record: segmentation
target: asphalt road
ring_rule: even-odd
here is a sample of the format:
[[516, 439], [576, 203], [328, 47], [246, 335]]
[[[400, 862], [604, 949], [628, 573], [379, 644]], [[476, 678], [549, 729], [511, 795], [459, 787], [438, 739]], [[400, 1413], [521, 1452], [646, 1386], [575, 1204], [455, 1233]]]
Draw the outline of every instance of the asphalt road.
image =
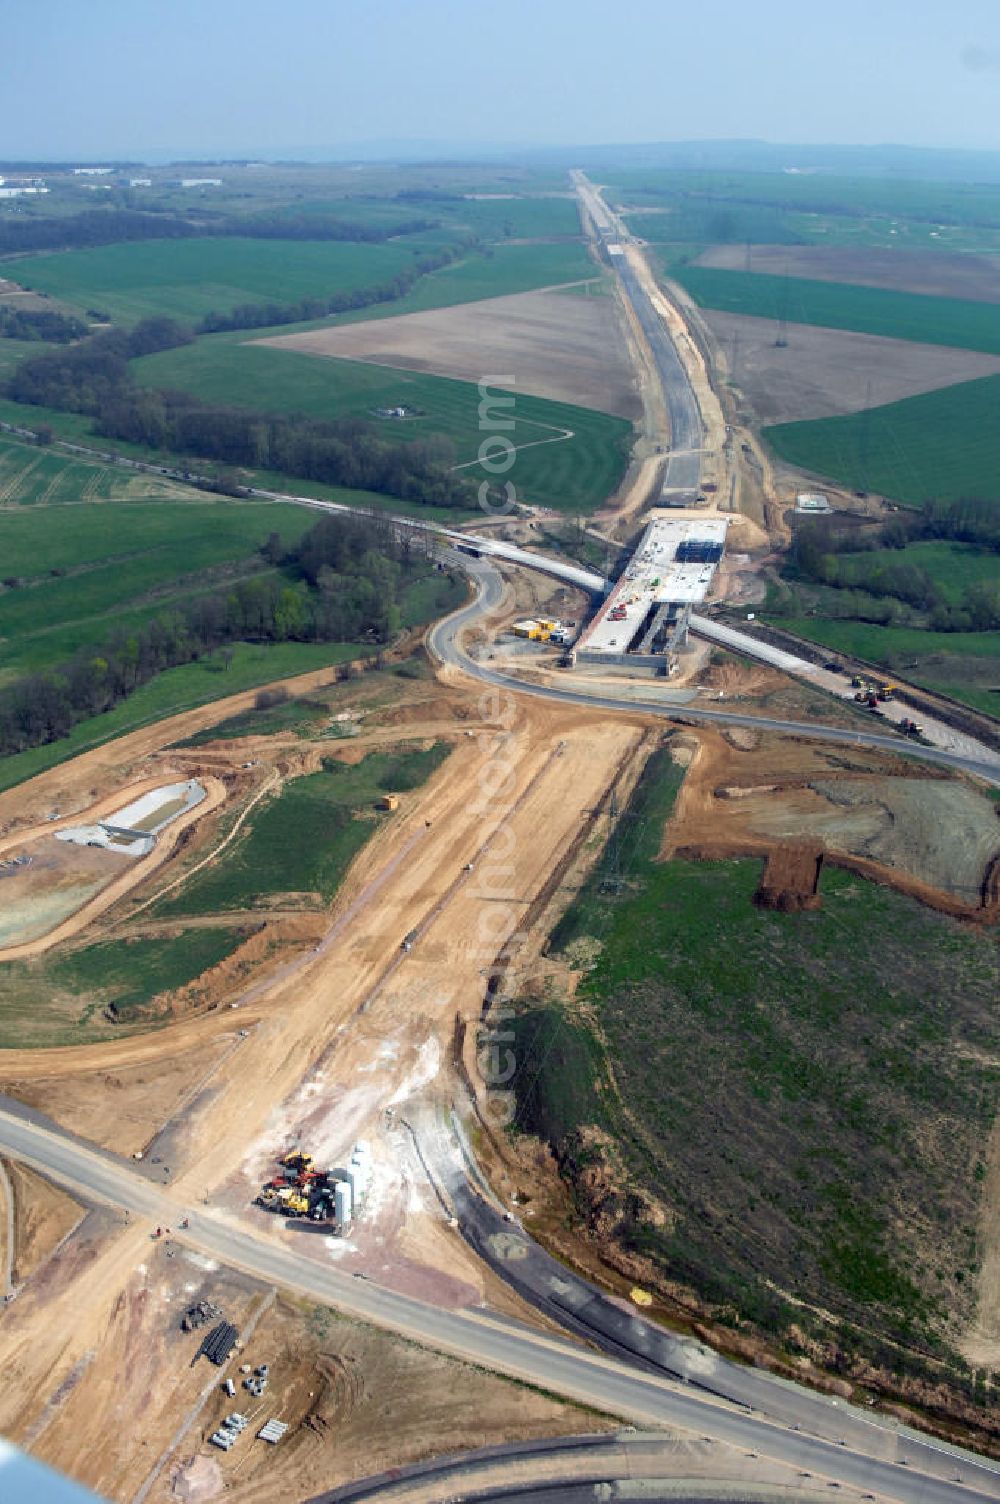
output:
[[374, 1497], [445, 1504], [457, 1500], [520, 1499], [586, 1504], [629, 1497], [644, 1500], [669, 1499], [675, 1504], [793, 1504], [817, 1498], [806, 1483], [799, 1488], [747, 1485], [730, 1476], [714, 1496], [705, 1474], [704, 1460], [686, 1458], [688, 1470], [701, 1472], [700, 1478], [677, 1479], [679, 1443], [658, 1433], [621, 1431], [507, 1444], [417, 1463], [360, 1479], [311, 1499], [308, 1504], [355, 1504]]
[[[994, 784], [1000, 784], [998, 764], [910, 742], [904, 746], [897, 738], [843, 728], [741, 715], [737, 713], [684, 707], [685, 718], [707, 723], [747, 726], [845, 744], [874, 747], [978, 775]], [[566, 703], [593, 705], [612, 711], [635, 711], [670, 716], [672, 711], [661, 703], [579, 695], [553, 687], [532, 686], [462, 657], [439, 629], [458, 630], [482, 611], [497, 606], [499, 595], [468, 607], [466, 615], [438, 624], [431, 637], [441, 661], [456, 663], [485, 682]], [[393, 516], [389, 519], [398, 525], [429, 531], [451, 542], [480, 547], [485, 555], [492, 554], [571, 582], [592, 593], [600, 594], [607, 584], [599, 576], [562, 560], [550, 559], [510, 545], [425, 523], [411, 517]], [[150, 464], [60, 441], [58, 448], [117, 463], [142, 472], [183, 479], [182, 471]], [[254, 489], [250, 494], [300, 505], [320, 511], [351, 513], [359, 510], [343, 504], [289, 494]], [[32, 432], [0, 422], [0, 430], [33, 437]], [[457, 561], [475, 575], [473, 556], [462, 554]], [[697, 631], [701, 622], [695, 617], [692, 624]]]
[[[624, 255], [608, 257], [649, 345], [657, 370], [667, 407], [670, 427], [670, 452], [662, 487], [663, 492], [689, 492], [696, 496], [699, 491], [703, 432], [698, 404], [674, 342], [632, 266]], [[594, 222], [602, 242], [628, 239], [628, 232], [604, 202], [595, 188], [582, 173], [574, 172], [573, 182]]]
[[651, 350], [666, 401], [670, 425], [671, 446], [662, 489], [667, 492], [677, 491], [699, 493], [700, 468], [703, 433], [697, 402], [675, 345], [634, 270], [624, 257], [615, 258], [615, 268]]
[[868, 1411], [726, 1358], [693, 1337], [678, 1335], [643, 1317], [639, 1311], [595, 1285], [545, 1251], [487, 1188], [482, 1195], [470, 1182], [471, 1153], [453, 1118], [448, 1125], [434, 1107], [413, 1112], [408, 1123], [423, 1167], [457, 1221], [462, 1237], [484, 1262], [529, 1303], [562, 1328], [646, 1372], [681, 1381], [720, 1400], [737, 1404], [765, 1419], [865, 1452], [873, 1450], [873, 1431], [880, 1430], [884, 1457], [918, 1466], [929, 1442], [917, 1433], [905, 1431]]
[[439, 660], [456, 667], [491, 686], [564, 704], [601, 708], [610, 712], [650, 714], [675, 721], [748, 727], [844, 745], [870, 747], [978, 775], [994, 784], [1000, 784], [1000, 770], [996, 762], [988, 762], [916, 743], [903, 743], [899, 738], [865, 730], [757, 716], [730, 711], [691, 708], [611, 695], [592, 695], [571, 688], [534, 684], [498, 670], [466, 654], [458, 641], [463, 631], [479, 617], [499, 608], [503, 597], [503, 581], [488, 559], [456, 554], [454, 559], [475, 579], [479, 591], [476, 599], [456, 613], [436, 624], [428, 636], [428, 643]]
[[[953, 1504], [959, 1500], [1000, 1500], [1000, 1469], [928, 1443], [909, 1441], [872, 1425], [869, 1450], [788, 1428], [690, 1389], [494, 1315], [468, 1310], [443, 1310], [331, 1269], [303, 1252], [258, 1235], [225, 1214], [182, 1205], [123, 1162], [21, 1118], [0, 1111], [0, 1152], [29, 1164], [68, 1187], [174, 1230], [176, 1240], [265, 1282], [291, 1290], [444, 1353], [534, 1385], [638, 1425], [678, 1427], [771, 1458], [818, 1476], [913, 1504]], [[917, 1463], [883, 1458], [886, 1445], [918, 1449]], [[179, 1231], [185, 1217], [190, 1227]]]

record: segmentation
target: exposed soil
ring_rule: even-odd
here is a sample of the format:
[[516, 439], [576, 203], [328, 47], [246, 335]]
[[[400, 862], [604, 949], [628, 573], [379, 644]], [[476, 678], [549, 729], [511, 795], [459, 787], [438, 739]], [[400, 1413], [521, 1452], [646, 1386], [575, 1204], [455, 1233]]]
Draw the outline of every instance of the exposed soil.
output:
[[27, 1167], [15, 1161], [4, 1161], [4, 1168], [13, 1198], [14, 1222], [14, 1245], [12, 1265], [12, 1282], [15, 1287], [30, 1279], [84, 1216], [84, 1209], [66, 1193]]
[[[59, 820], [0, 842], [4, 856], [28, 855], [32, 863], [1, 880], [0, 898], [5, 904], [0, 922], [0, 960], [20, 959], [38, 954], [74, 936], [164, 864], [187, 839], [192, 826], [223, 804], [228, 790], [218, 778], [205, 777], [206, 798], [161, 831], [153, 851], [141, 859], [122, 855], [112, 849], [81, 846], [56, 840], [55, 831], [79, 822], [78, 818]], [[120, 788], [117, 794], [106, 795], [83, 813], [82, 819], [91, 823], [112, 813], [108, 806], [120, 807], [149, 785], [155, 787], [158, 780], [143, 780], [142, 784]]]
[[[168, 1242], [152, 1245], [145, 1230], [120, 1235], [121, 1218], [88, 1219], [67, 1243], [44, 1285], [29, 1284], [8, 1314], [13, 1337], [33, 1330], [41, 1300], [48, 1301], [53, 1321], [64, 1321], [81, 1329], [82, 1347], [67, 1374], [47, 1374], [33, 1392], [13, 1381], [5, 1408], [4, 1431], [30, 1446], [33, 1454], [112, 1499], [131, 1499], [187, 1417], [195, 1411], [205, 1391], [218, 1392], [219, 1370], [204, 1360], [191, 1364], [204, 1333], [182, 1333], [179, 1320], [187, 1308], [200, 1299], [212, 1299], [241, 1330], [260, 1303], [262, 1293], [242, 1277]], [[91, 1300], [81, 1302], [81, 1281], [89, 1277], [95, 1282]], [[117, 1258], [128, 1247], [130, 1263], [122, 1268]]]
[[700, 703], [723, 703], [750, 715], [797, 720], [806, 724], [812, 719], [819, 723], [859, 728], [865, 724], [860, 711], [853, 704], [762, 663], [750, 663], [716, 655], [713, 661], [696, 677]]
[[352, 1322], [337, 1320], [329, 1312], [280, 1300], [264, 1317], [241, 1357], [252, 1364], [269, 1363], [269, 1389], [260, 1419], [279, 1414], [290, 1429], [277, 1448], [255, 1440], [256, 1424], [228, 1455], [204, 1445], [213, 1427], [238, 1404], [218, 1392], [213, 1394], [150, 1498], [195, 1504], [224, 1490], [228, 1498], [252, 1504], [269, 1504], [275, 1497], [305, 1498], [365, 1476], [433, 1456], [515, 1440], [604, 1429], [609, 1423], [592, 1412], [542, 1396]]
[[704, 309], [701, 316], [711, 332], [730, 380], [744, 395], [759, 422], [767, 424], [859, 412], [867, 405], [877, 406], [1000, 371], [1000, 358], [978, 352], [792, 323], [787, 326], [787, 347], [777, 348], [775, 320]]
[[776, 799], [772, 794], [743, 799], [739, 808], [751, 830], [786, 840], [810, 834], [832, 849], [840, 849], [907, 872], [935, 886], [974, 903], [980, 894], [986, 871], [1000, 851], [1000, 824], [994, 804], [967, 784], [915, 778], [818, 779], [808, 787]]
[[[210, 1090], [212, 1078], [222, 1059], [239, 1046], [239, 1035], [226, 1020], [215, 1020], [215, 1036], [203, 1038], [195, 1047], [178, 1050], [165, 1040], [160, 1042], [158, 1055], [148, 1061], [101, 1070], [80, 1070], [62, 1075], [42, 1075], [4, 1081], [2, 1092], [47, 1114], [68, 1130], [119, 1154], [131, 1155], [145, 1150], [153, 1136], [204, 1090]], [[34, 1052], [38, 1067], [44, 1071], [46, 1052]]]
[[698, 729], [698, 747], [664, 838], [663, 855], [682, 854], [689, 857], [760, 856], [766, 860], [760, 900], [773, 908], [800, 908], [813, 889], [809, 866], [821, 857], [897, 888], [943, 912], [984, 921], [995, 915], [998, 907], [986, 884], [1000, 850], [1000, 828], [995, 805], [973, 786], [961, 780], [930, 776], [901, 759], [860, 749], [831, 749], [739, 728], [724, 734]]
[[758, 906], [786, 912], [797, 912], [821, 906], [818, 891], [823, 854], [814, 847], [788, 844], [771, 850], [765, 859], [760, 885], [754, 897]]
[[[1000, 257], [919, 249], [811, 245], [807, 246], [759, 245], [750, 247], [750, 270], [754, 272], [870, 286], [946, 298], [968, 299], [993, 303], [1000, 302]], [[747, 269], [747, 249], [741, 245], [716, 245], [707, 248], [696, 261], [696, 265], [743, 271]]]
[[[206, 1196], [246, 1216], [248, 1193], [273, 1148], [304, 1132], [323, 1150], [335, 1153], [361, 1132], [377, 1145], [378, 1193], [339, 1254], [316, 1238], [303, 1256], [347, 1258], [397, 1289], [458, 1304], [510, 1301], [448, 1230], [400, 1129], [383, 1128], [384, 1106], [436, 1088], [457, 1012], [477, 1018], [482, 994], [481, 968], [523, 917], [523, 905], [543, 885], [641, 731], [589, 713], [520, 706], [509, 732], [479, 721], [477, 741], [459, 739], [455, 755], [417, 796], [397, 826], [380, 830], [352, 867], [318, 947], [244, 992], [239, 1020], [248, 1035], [227, 1054], [218, 1016], [207, 1015], [148, 1035], [102, 1046], [4, 1053], [2, 1071], [58, 1113], [58, 1096], [76, 1074], [69, 1112], [96, 1137], [121, 1147], [117, 1118], [128, 1118], [128, 1142], [139, 1141], [154, 1117], [180, 1109], [171, 1145], [172, 1184], [180, 1198]], [[14, 1377], [11, 1392], [0, 1400], [0, 1428], [113, 1497], [130, 1496], [197, 1396], [158, 1337], [170, 1305], [161, 1289], [161, 1244], [151, 1250], [147, 1230], [122, 1228], [120, 1214], [95, 1230], [91, 1218], [66, 1246], [50, 1279], [23, 1291], [0, 1333], [0, 1360]], [[510, 903], [498, 904], [480, 872], [483, 841], [503, 827], [513, 866]], [[158, 1101], [146, 1111], [138, 1100], [161, 1060], [175, 1058], [172, 1081], [151, 1084]], [[426, 1391], [412, 1428], [436, 1447], [448, 1429], [428, 1424]], [[220, 1058], [215, 1074], [199, 1080], [191, 1062], [208, 1041]], [[271, 1234], [302, 1248], [303, 1231], [270, 1221]], [[399, 935], [422, 924], [425, 928], [410, 957], [399, 951]], [[505, 781], [499, 794], [483, 772], [500, 758]], [[521, 1405], [537, 1399], [516, 1391], [514, 1417], [520, 1425]], [[124, 1083], [94, 1091], [102, 1073]], [[112, 1392], [114, 1409], [95, 1400]]]
[[642, 410], [620, 328], [616, 300], [606, 296], [568, 296], [552, 291], [535, 291], [430, 311], [270, 338], [255, 342], [311, 355], [363, 360], [400, 369], [426, 372], [478, 383], [489, 373], [510, 373], [489, 375], [490, 386], [574, 404], [632, 419]]

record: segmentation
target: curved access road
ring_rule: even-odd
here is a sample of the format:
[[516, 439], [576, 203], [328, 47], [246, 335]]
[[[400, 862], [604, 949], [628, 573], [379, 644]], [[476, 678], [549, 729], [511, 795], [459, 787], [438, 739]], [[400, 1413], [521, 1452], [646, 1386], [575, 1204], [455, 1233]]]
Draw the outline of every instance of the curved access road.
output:
[[448, 1504], [457, 1499], [485, 1504], [486, 1500], [517, 1499], [520, 1504], [593, 1504], [602, 1499], [670, 1500], [674, 1504], [756, 1504], [799, 1504], [816, 1499], [816, 1481], [796, 1480], [798, 1487], [761, 1483], [752, 1476], [761, 1466], [760, 1460], [733, 1456], [719, 1463], [710, 1442], [683, 1441], [657, 1433], [627, 1430], [506, 1444], [422, 1462], [362, 1478], [311, 1499], [307, 1504], [357, 1504], [369, 1500], [392, 1500], [394, 1504]]
[[903, 743], [897, 738], [866, 730], [752, 715], [737, 712], [666, 705], [662, 702], [620, 698], [612, 694], [593, 695], [569, 688], [531, 683], [494, 668], [470, 655], [461, 644], [462, 633], [479, 619], [497, 610], [503, 602], [503, 580], [487, 558], [455, 553], [453, 561], [468, 572], [477, 585], [476, 599], [436, 624], [428, 634], [428, 645], [437, 659], [494, 687], [563, 703], [618, 713], [652, 714], [666, 719], [752, 728], [845, 745], [862, 746], [906, 756], [974, 774], [1000, 787], [1000, 763], [913, 743]]
[[436, 1350], [642, 1426], [677, 1428], [773, 1460], [834, 1486], [846, 1485], [907, 1504], [995, 1504], [1000, 1497], [1000, 1469], [985, 1460], [875, 1425], [862, 1435], [851, 1426], [847, 1412], [832, 1411], [843, 1430], [828, 1437], [750, 1412], [555, 1337], [486, 1311], [442, 1309], [342, 1273], [298, 1249], [275, 1242], [222, 1213], [186, 1205], [115, 1157], [74, 1140], [67, 1134], [0, 1110], [0, 1153], [22, 1160], [77, 1192], [172, 1228], [180, 1242], [263, 1281], [296, 1292]]

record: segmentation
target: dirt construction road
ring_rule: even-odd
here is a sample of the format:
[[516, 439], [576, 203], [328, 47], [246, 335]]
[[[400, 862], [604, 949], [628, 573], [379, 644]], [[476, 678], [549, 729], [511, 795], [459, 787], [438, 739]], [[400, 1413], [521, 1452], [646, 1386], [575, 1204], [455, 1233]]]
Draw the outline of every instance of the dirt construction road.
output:
[[[516, 930], [525, 907], [582, 828], [586, 815], [641, 734], [637, 726], [617, 726], [585, 713], [530, 706], [502, 728], [509, 707], [490, 698], [481, 736], [460, 738], [455, 751], [401, 824], [381, 831], [352, 871], [326, 940], [299, 970], [236, 1015], [249, 1032], [241, 1047], [223, 1060], [207, 1100], [197, 1100], [178, 1140], [170, 1193], [196, 1204], [205, 1196], [244, 1216], [256, 1174], [302, 1130], [332, 1156], [363, 1134], [373, 1142], [387, 1203], [366, 1250], [387, 1285], [464, 1304], [483, 1298], [482, 1274], [469, 1259], [437, 1247], [441, 1231], [432, 1215], [423, 1216], [400, 1167], [400, 1148], [381, 1129], [385, 1107], [429, 1086], [448, 1055], [456, 1017], [477, 1019], [485, 984], [482, 971]], [[24, 1440], [52, 1397], [68, 1382], [101, 1393], [99, 1352], [122, 1289], [150, 1247], [146, 1225], [118, 1231], [87, 1264], [85, 1276], [49, 1293], [44, 1309], [29, 1297], [14, 1304], [0, 1328], [0, 1358], [10, 1379], [0, 1395], [0, 1432]], [[232, 1032], [230, 1012], [112, 1047], [119, 1061], [155, 1058], [156, 1052]], [[47, 1071], [109, 1067], [105, 1047], [45, 1052]], [[56, 1408], [37, 1451], [69, 1462], [70, 1444]], [[31, 1067], [30, 1052], [3, 1052], [0, 1073], [9, 1080]], [[296, 1237], [259, 1212], [257, 1231], [280, 1243]], [[73, 1473], [96, 1483], [95, 1465], [83, 1451], [71, 1461]], [[411, 953], [400, 951], [401, 937], [415, 927], [422, 932]], [[480, 860], [483, 846], [492, 839], [491, 858]]]

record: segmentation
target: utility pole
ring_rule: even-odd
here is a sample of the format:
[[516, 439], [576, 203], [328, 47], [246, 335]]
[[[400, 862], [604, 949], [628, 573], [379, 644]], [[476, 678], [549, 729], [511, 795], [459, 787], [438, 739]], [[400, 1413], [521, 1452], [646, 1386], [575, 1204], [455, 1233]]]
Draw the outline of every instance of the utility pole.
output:
[[789, 284], [789, 270], [786, 262], [783, 284], [779, 299], [778, 333], [775, 342], [775, 348], [784, 348], [788, 346], [787, 329], [789, 298], [790, 289]]
[[871, 378], [866, 383], [865, 401], [862, 416], [858, 444], [859, 472], [859, 487], [867, 494], [870, 488], [869, 481], [870, 437], [873, 388]]

